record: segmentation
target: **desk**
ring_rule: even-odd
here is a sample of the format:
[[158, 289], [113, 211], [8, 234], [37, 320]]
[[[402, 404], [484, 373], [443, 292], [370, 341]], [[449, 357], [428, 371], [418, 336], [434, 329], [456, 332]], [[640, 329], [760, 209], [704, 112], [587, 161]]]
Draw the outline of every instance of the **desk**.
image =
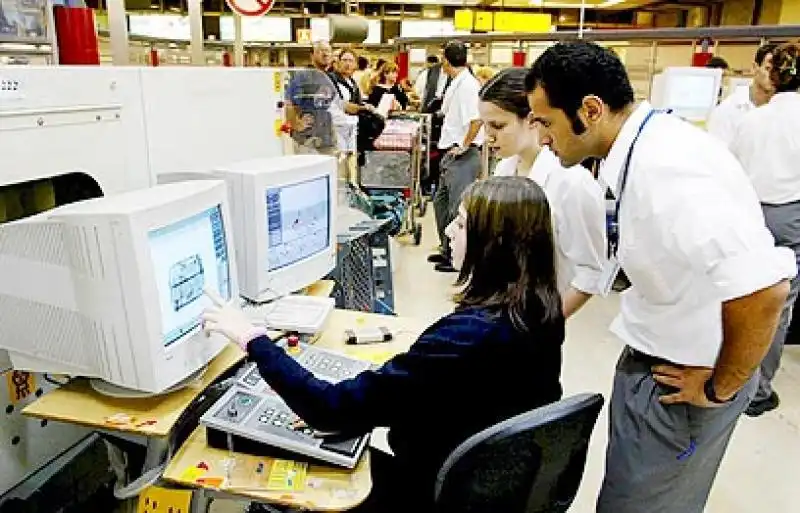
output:
[[[237, 482], [233, 481], [233, 487], [227, 488], [198, 482], [192, 471], [201, 461], [210, 468], [204, 476], [224, 477], [223, 463], [229, 456], [228, 451], [207, 447], [204, 428], [198, 427], [173, 458], [163, 475], [165, 480], [184, 486], [198, 488], [216, 496], [252, 499], [259, 501], [311, 509], [317, 511], [342, 511], [354, 508], [365, 500], [371, 490], [371, 480], [368, 451], [355, 469], [350, 470], [320, 465], [310, 465], [306, 490], [292, 493], [270, 492], [262, 489], [246, 488], [236, 488]], [[343, 310], [334, 310], [329, 317], [322, 333], [314, 345], [342, 352], [358, 358], [381, 363], [408, 349], [427, 325], [419, 320]], [[393, 342], [364, 346], [348, 346], [344, 344], [344, 329], [363, 327], [387, 326], [395, 335]], [[268, 469], [269, 459], [234, 453], [236, 464], [253, 468], [262, 461]], [[195, 508], [201, 511], [208, 506], [201, 500], [195, 501]]]

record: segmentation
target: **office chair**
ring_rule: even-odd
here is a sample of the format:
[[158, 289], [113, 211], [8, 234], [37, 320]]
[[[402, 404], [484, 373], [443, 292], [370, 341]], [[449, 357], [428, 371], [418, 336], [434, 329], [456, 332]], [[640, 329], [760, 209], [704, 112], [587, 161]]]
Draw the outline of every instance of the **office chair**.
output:
[[454, 450], [444, 464], [438, 475], [435, 491], [436, 513], [562, 513], [568, 510], [574, 499], [583, 475], [590, 437], [604, 402], [601, 394], [582, 394], [525, 413], [491, 427], [473, 436]]

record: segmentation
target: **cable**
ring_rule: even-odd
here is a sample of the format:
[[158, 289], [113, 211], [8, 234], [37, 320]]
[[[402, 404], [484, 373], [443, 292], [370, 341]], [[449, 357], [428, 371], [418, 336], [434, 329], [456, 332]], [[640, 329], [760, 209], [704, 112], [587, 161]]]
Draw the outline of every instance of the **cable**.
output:
[[65, 381], [62, 382], [52, 378], [49, 374], [45, 373], [43, 377], [45, 381], [56, 386], [63, 386], [67, 385], [70, 381], [70, 380], [69, 376]]
[[375, 301], [391, 315], [396, 316], [397, 316], [397, 314], [390, 306], [380, 299], [376, 298], [375, 297]]

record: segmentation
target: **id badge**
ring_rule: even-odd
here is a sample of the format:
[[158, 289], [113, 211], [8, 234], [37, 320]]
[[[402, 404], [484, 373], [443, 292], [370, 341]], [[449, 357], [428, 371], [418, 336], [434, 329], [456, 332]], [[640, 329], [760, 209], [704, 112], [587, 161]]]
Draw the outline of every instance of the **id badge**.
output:
[[615, 255], [608, 259], [604, 265], [599, 278], [599, 288], [601, 296], [606, 297], [611, 291], [621, 268], [621, 267]]

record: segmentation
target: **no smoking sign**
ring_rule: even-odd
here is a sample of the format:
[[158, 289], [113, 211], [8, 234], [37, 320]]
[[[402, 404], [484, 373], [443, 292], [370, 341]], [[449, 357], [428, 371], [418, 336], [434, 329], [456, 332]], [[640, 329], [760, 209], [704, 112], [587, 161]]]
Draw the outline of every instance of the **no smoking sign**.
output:
[[226, 2], [233, 12], [243, 16], [254, 17], [261, 16], [269, 12], [272, 8], [274, 6], [275, 0], [226, 0]]

